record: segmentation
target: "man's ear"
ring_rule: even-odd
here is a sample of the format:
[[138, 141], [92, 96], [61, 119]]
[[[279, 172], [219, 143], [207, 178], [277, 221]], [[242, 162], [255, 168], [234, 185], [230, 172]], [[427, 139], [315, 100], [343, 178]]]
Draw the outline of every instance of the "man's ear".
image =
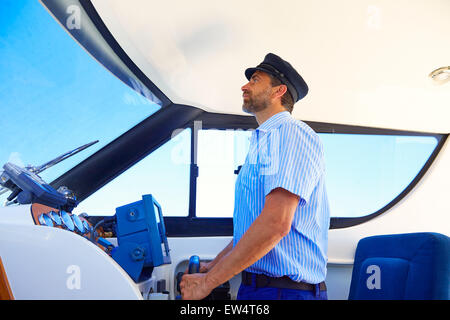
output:
[[285, 94], [287, 90], [287, 86], [282, 84], [278, 86], [277, 87], [277, 88], [275, 92], [275, 98], [278, 98], [278, 96], [281, 100], [281, 97]]

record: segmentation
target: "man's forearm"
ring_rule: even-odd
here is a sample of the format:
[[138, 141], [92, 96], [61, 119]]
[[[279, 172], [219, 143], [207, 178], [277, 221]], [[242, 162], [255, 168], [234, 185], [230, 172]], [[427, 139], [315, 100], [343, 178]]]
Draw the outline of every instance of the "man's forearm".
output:
[[253, 222], [234, 247], [232, 242], [223, 250], [219, 254], [213, 261], [214, 265], [207, 273], [187, 275], [189, 274], [184, 275], [180, 285], [184, 299], [201, 299], [207, 296], [213, 289], [232, 278], [246, 268], [250, 266], [260, 259], [273, 249], [280, 240], [289, 233], [294, 215], [299, 202], [299, 197], [282, 188], [276, 188], [267, 195], [264, 207], [260, 214]]
[[232, 250], [231, 250], [221, 258], [220, 263], [215, 265], [207, 274], [205, 280], [210, 287], [215, 287], [223, 283], [253, 264], [264, 256], [275, 247], [280, 240], [289, 233], [291, 226], [294, 214], [299, 202], [299, 197], [281, 188], [277, 188], [267, 195], [264, 208]]
[[233, 248], [233, 238], [228, 245], [208, 264], [208, 271], [212, 269], [216, 264], [220, 262], [222, 258], [228, 254]]
[[210, 287], [216, 287], [233, 277], [259, 260], [275, 247], [280, 240], [289, 233], [296, 208], [299, 202], [299, 197], [281, 188], [277, 188], [266, 196], [266, 201], [260, 215], [253, 222], [233, 249], [221, 258], [220, 263], [215, 265], [206, 275], [206, 281]]
[[218, 286], [231, 278], [246, 268], [253, 264], [269, 252], [284, 236], [277, 227], [267, 221], [264, 216], [259, 216], [254, 222], [244, 235], [232, 250], [228, 251], [220, 260], [220, 264], [214, 266], [207, 274], [207, 281], [214, 287]]

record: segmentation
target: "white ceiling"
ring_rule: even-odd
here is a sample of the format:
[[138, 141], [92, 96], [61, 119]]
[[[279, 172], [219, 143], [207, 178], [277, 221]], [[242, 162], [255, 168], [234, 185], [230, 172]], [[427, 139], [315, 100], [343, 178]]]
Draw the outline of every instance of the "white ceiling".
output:
[[446, 133], [450, 133], [450, 81], [440, 85], [434, 84], [427, 75], [436, 68], [450, 65], [450, 0], [294, 0], [290, 1], [230, 0], [222, 2], [210, 0], [185, 1], [111, 0], [91, 0], [97, 11], [117, 41], [135, 63], [173, 102], [191, 105], [213, 111], [243, 114], [241, 88], [247, 81], [244, 75], [245, 68], [258, 65], [267, 53], [272, 52], [289, 61], [305, 79], [310, 89], [309, 94], [295, 105], [293, 115], [299, 119], [397, 129]]

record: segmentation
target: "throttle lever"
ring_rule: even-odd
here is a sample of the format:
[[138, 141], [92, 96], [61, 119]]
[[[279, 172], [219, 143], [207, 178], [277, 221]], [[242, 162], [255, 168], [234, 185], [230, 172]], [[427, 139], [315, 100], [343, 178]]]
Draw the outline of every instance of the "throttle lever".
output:
[[199, 256], [195, 255], [194, 255], [190, 257], [188, 269], [188, 273], [190, 274], [195, 273], [199, 273], [200, 271], [200, 261]]
[[[183, 272], [179, 272], [176, 277], [177, 283], [177, 288], [178, 292], [181, 292], [180, 285], [180, 283], [182, 279], [182, 277], [184, 274]], [[181, 297], [180, 298], [181, 300]]]
[[[200, 260], [199, 256], [195, 255], [194, 255], [190, 257], [189, 261], [188, 270], [188, 274], [199, 273], [200, 271]], [[181, 290], [179, 286], [182, 279], [182, 277], [184, 273], [180, 272], [179, 272], [176, 277], [177, 281], [177, 289], [180, 293], [181, 291]], [[181, 299], [181, 295], [177, 295], [179, 296], [176, 296], [176, 300], [177, 300]]]

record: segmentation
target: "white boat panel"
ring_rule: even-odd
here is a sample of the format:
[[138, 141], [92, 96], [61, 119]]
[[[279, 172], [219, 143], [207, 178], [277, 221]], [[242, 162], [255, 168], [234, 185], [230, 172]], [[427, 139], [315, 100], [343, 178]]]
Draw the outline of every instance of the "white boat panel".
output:
[[170, 0], [156, 3], [144, 0], [125, 1], [119, 0], [92, 0], [96, 10], [116, 40], [138, 67], [174, 102], [196, 106], [208, 110], [231, 113], [241, 113], [242, 100], [240, 87], [245, 84], [244, 69], [261, 63], [266, 53], [274, 52], [292, 63], [304, 77], [310, 88], [309, 94], [295, 106], [293, 114], [300, 119], [305, 120], [440, 133], [450, 132], [450, 112], [448, 107], [450, 99], [450, 82], [438, 86], [427, 76], [435, 69], [449, 65], [450, 47], [448, 36], [450, 29], [450, 2], [445, 0], [419, 1], [357, 0], [283, 1], [269, 2], [232, 0], [227, 2]]
[[22, 300], [47, 299], [55, 300], [90, 299], [143, 299], [137, 286], [120, 266], [104, 252], [88, 240], [71, 232], [60, 229], [43, 226], [33, 226], [9, 225], [1, 223], [0, 228], [0, 253], [14, 298]]

